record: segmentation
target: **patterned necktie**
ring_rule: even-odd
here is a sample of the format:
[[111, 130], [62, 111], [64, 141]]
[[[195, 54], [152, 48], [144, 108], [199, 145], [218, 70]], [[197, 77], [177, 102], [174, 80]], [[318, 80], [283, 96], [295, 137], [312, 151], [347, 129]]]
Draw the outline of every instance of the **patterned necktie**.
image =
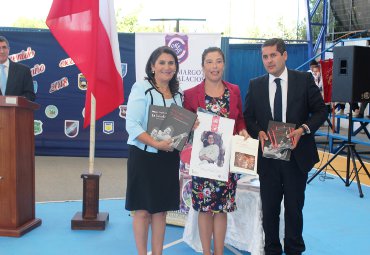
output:
[[280, 122], [282, 122], [282, 95], [281, 84], [281, 80], [280, 78], [276, 78], [274, 81], [276, 84], [276, 91], [274, 101], [274, 120]]
[[1, 64], [0, 65], [0, 86], [2, 94], [3, 95], [5, 95], [6, 85], [7, 80], [6, 78], [5, 69], [5, 65]]

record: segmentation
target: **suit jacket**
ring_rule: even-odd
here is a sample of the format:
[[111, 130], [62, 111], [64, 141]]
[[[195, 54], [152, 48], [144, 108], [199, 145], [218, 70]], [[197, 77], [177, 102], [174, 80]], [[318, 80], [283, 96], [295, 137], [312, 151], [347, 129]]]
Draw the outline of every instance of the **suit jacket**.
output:
[[[235, 120], [234, 130], [234, 134], [238, 133], [240, 130], [245, 129], [245, 124], [242, 111], [242, 105], [239, 86], [223, 81], [224, 84], [228, 89], [230, 93], [230, 102], [229, 109], [230, 113], [229, 118]], [[206, 108], [205, 101], [205, 85], [204, 80], [203, 82], [192, 88], [184, 91], [184, 108], [185, 108], [193, 112], [197, 112], [197, 108], [200, 107], [204, 109]]]
[[[314, 138], [314, 134], [326, 119], [328, 113], [319, 90], [314, 81], [311, 73], [292, 70], [288, 70], [288, 87], [286, 117], [286, 122], [296, 124], [296, 128], [305, 123], [309, 128], [312, 133], [301, 136], [298, 145], [292, 152], [291, 160], [295, 160], [302, 171], [306, 172], [311, 170], [315, 163], [319, 161], [316, 144]], [[250, 81], [249, 87], [246, 98], [244, 115], [247, 125], [247, 131], [253, 138], [258, 139], [258, 133], [261, 131], [267, 131], [269, 120], [273, 120], [269, 99], [269, 76], [267, 74]], [[258, 167], [259, 172], [263, 170], [267, 163], [265, 158], [262, 158], [262, 152], [260, 148]]]
[[[30, 68], [22, 64], [13, 62], [14, 61], [9, 60], [9, 69], [6, 90], [4, 95], [18, 96], [22, 96], [27, 98], [28, 100], [33, 101], [35, 100], [35, 96], [32, 77], [31, 73]], [[0, 95], [2, 95], [1, 90], [0, 91]]]

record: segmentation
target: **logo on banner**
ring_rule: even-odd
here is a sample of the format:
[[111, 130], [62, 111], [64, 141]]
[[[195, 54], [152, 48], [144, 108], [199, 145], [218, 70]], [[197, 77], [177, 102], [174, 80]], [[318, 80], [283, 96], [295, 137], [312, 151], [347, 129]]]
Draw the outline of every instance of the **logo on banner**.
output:
[[67, 77], [63, 77], [63, 78], [52, 83], [50, 89], [49, 88], [49, 93], [52, 93], [59, 90], [64, 88], [68, 86], [69, 86], [69, 82]]
[[34, 80], [33, 81], [34, 93], [36, 94], [38, 90], [38, 82]]
[[33, 68], [31, 68], [31, 73], [32, 77], [33, 77], [39, 74], [44, 73], [46, 68], [45, 64], [35, 64]]
[[81, 73], [79, 73], [78, 76], [78, 88], [81, 90], [87, 90], [87, 80], [83, 74]]
[[39, 120], [34, 120], [34, 135], [38, 135], [42, 133], [43, 133], [43, 127], [42, 129], [43, 123], [43, 122]]
[[85, 107], [83, 108], [81, 113], [83, 118], [85, 118]]
[[54, 105], [48, 105], [45, 109], [45, 114], [47, 117], [52, 119], [57, 117], [58, 115], [58, 108]]
[[111, 134], [114, 133], [114, 122], [112, 121], [103, 121], [103, 133], [107, 134]]
[[119, 108], [119, 117], [126, 119], [126, 115], [127, 105], [120, 105]]
[[62, 59], [59, 63], [59, 67], [62, 68], [63, 68], [74, 65], [75, 64], [73, 60], [70, 58], [65, 58], [67, 59]]
[[187, 58], [188, 56], [188, 36], [186, 35], [182, 35], [176, 34], [174, 35], [166, 35], [165, 38], [165, 45], [166, 45], [173, 49], [177, 56], [179, 61], [179, 64], [183, 63]]
[[36, 53], [31, 47], [27, 47], [27, 51], [23, 50], [21, 52], [10, 55], [9, 56], [10, 59], [14, 62], [19, 62], [25, 60], [34, 58], [34, 57]]
[[127, 72], [127, 63], [121, 63], [121, 67], [122, 77], [123, 78], [126, 76]]
[[64, 131], [66, 136], [72, 138], [76, 137], [78, 135], [79, 131], [79, 121], [75, 120], [65, 120]]

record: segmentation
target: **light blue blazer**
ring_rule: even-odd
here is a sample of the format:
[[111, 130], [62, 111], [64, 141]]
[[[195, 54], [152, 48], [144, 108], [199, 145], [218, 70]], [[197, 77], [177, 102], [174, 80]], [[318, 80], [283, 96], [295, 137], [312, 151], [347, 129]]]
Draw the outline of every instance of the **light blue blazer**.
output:
[[169, 99], [165, 99], [163, 95], [151, 85], [149, 81], [144, 80], [142, 81], [138, 81], [132, 86], [130, 94], [128, 100], [126, 114], [126, 129], [129, 135], [128, 139], [127, 144], [135, 146], [143, 150], [154, 153], [157, 153], [157, 149], [140, 142], [137, 138], [138, 136], [147, 130], [149, 107], [150, 105], [154, 105], [170, 107], [171, 103], [176, 103], [177, 105], [182, 106], [183, 100], [183, 95], [180, 90], [173, 98]]

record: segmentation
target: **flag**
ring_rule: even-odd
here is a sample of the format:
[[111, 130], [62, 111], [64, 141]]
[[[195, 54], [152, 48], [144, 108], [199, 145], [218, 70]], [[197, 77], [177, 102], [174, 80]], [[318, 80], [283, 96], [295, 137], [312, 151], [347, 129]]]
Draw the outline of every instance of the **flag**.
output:
[[333, 59], [328, 59], [326, 60], [320, 60], [321, 69], [321, 73], [323, 84], [324, 98], [324, 102], [327, 103], [331, 102], [332, 96], [332, 83], [333, 63]]
[[122, 79], [118, 40], [113, 2], [112, 0], [54, 0], [47, 18], [46, 23], [53, 35], [86, 78], [88, 83], [85, 104], [85, 115], [84, 128], [90, 124], [91, 102], [91, 95], [94, 95], [96, 102], [96, 119], [100, 118], [116, 109], [124, 101], [123, 92], [123, 83]]

